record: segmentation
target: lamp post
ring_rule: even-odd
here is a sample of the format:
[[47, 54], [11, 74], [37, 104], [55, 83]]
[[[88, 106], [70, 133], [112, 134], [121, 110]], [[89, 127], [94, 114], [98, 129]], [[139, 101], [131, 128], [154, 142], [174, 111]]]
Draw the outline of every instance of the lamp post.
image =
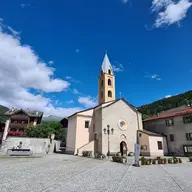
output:
[[109, 135], [112, 134], [113, 134], [114, 130], [112, 127], [110, 130], [110, 125], [107, 125], [107, 130], [105, 127], [103, 130], [105, 135], [106, 133], [108, 136], [108, 154], [107, 155], [109, 159], [110, 150], [110, 146]]

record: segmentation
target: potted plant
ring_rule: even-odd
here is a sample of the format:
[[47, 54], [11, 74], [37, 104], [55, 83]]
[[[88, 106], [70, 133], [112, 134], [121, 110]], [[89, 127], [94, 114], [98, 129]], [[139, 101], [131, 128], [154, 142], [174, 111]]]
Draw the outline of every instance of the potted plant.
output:
[[178, 159], [175, 157], [173, 157], [173, 162], [174, 164], [178, 163]]
[[169, 158], [168, 161], [169, 164], [172, 164], [173, 163], [173, 159], [171, 158]]
[[124, 155], [122, 158], [121, 156], [121, 163], [127, 163], [127, 159]]
[[163, 164], [167, 164], [167, 159], [165, 157], [163, 160]]
[[146, 165], [150, 165], [151, 163], [150, 159], [146, 159]]
[[182, 159], [180, 158], [178, 158], [179, 163], [182, 163]]
[[140, 160], [141, 160], [141, 165], [145, 165], [146, 160], [144, 156], [142, 156]]
[[152, 164], [156, 164], [156, 159], [153, 159], [152, 162]]

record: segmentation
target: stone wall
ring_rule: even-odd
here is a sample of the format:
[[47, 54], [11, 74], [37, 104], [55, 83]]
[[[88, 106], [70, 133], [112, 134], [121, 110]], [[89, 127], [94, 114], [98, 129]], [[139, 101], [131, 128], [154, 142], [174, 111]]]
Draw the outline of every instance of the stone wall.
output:
[[56, 149], [58, 152], [60, 145], [60, 141], [54, 140], [50, 143], [50, 139], [46, 138], [37, 138], [19, 137], [10, 137], [10, 136], [4, 141], [3, 142], [0, 151], [4, 153], [6, 153], [8, 149], [10, 149], [14, 147], [16, 148], [19, 144], [21, 141], [22, 143], [22, 148], [27, 148], [32, 150], [33, 152], [33, 154], [45, 154], [48, 149], [48, 145], [50, 144], [50, 146], [49, 153], [53, 153], [54, 149], [55, 144], [56, 145]]

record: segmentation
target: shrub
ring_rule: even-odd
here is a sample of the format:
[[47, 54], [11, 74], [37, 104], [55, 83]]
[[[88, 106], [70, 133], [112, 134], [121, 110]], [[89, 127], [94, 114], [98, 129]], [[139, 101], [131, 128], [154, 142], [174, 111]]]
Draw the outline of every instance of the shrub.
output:
[[106, 156], [100, 153], [95, 153], [95, 158], [100, 159], [104, 159]]
[[169, 158], [168, 161], [169, 164], [172, 164], [173, 163], [173, 159], [171, 158]]
[[91, 157], [92, 155], [92, 151], [82, 151], [83, 158], [84, 157]]
[[126, 163], [127, 162], [127, 158], [123, 156], [120, 156], [118, 152], [117, 154], [113, 155], [112, 158], [113, 162], [124, 163], [125, 162]]
[[127, 155], [130, 156], [134, 156], [134, 154], [135, 153], [131, 152]]
[[180, 158], [178, 158], [179, 163], [182, 163], [182, 159]]
[[156, 159], [152, 159], [152, 164], [156, 164]]
[[192, 162], [192, 156], [190, 156], [189, 159], [190, 162]]

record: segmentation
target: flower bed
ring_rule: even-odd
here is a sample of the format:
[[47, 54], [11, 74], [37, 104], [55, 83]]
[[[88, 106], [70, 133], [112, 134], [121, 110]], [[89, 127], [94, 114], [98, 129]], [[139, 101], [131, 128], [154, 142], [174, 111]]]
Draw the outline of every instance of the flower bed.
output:
[[149, 158], [142, 157], [140, 158], [141, 164], [141, 165], [145, 165], [158, 164], [168, 164], [166, 163], [171, 164], [182, 163], [182, 162], [181, 158], [174, 157], [170, 158], [167, 159], [167, 158], [158, 157], [153, 159]]

